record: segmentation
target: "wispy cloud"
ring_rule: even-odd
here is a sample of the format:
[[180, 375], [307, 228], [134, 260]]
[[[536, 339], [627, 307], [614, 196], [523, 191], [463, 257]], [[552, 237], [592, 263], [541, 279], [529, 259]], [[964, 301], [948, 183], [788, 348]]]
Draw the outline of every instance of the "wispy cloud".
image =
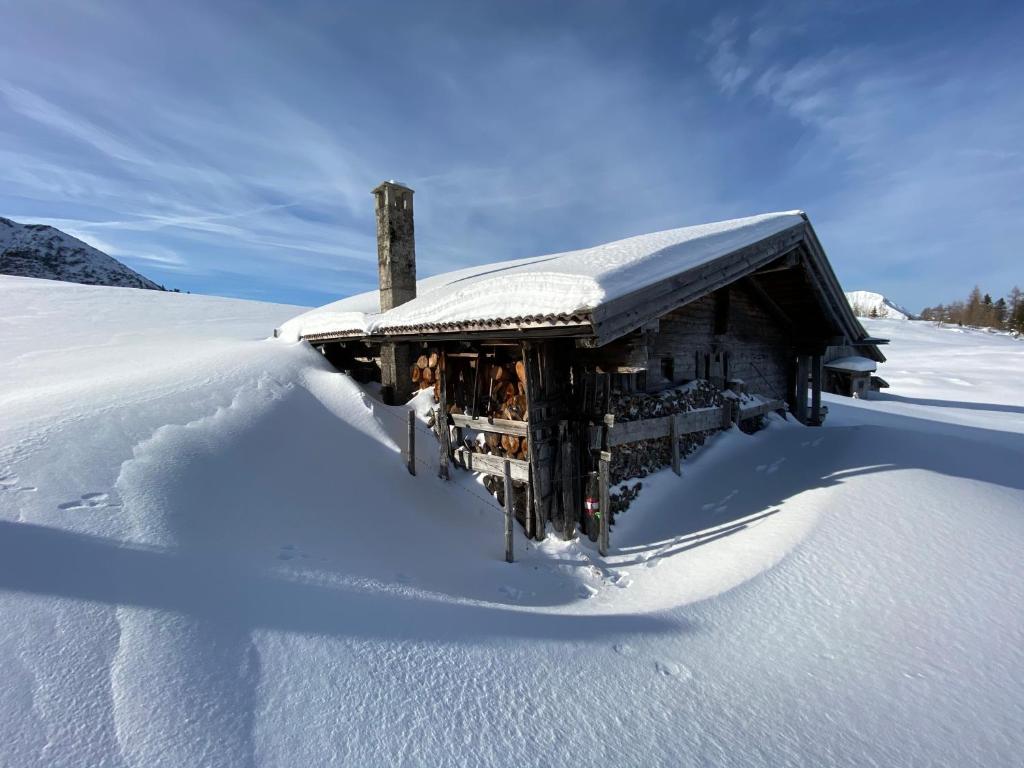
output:
[[[926, 290], [897, 269], [926, 251], [946, 281], [965, 242], [955, 223], [1002, 229], [987, 245], [994, 254], [1020, 232], [1006, 224], [1008, 208], [1019, 201], [1021, 73], [1012, 58], [978, 43], [979, 34], [1013, 38], [1011, 27], [973, 15], [958, 44], [925, 17], [897, 28], [890, 7], [790, 0], [783, 7], [742, 5], [708, 17], [689, 4], [667, 4], [646, 15], [625, 4], [495, 7], [440, 3], [397, 7], [176, 2], [83, 4], [67, 1], [53, 6], [53, 23], [24, 3], [5, 8], [5, 45], [0, 48], [0, 214], [24, 220], [58, 221], [162, 282], [197, 290], [315, 302], [372, 285], [375, 255], [370, 189], [383, 178], [398, 177], [416, 188], [418, 255], [422, 275], [489, 260], [571, 248], [651, 230], [773, 209], [808, 208], [844, 275], [858, 284], [898, 292], [911, 303]], [[1005, 277], [992, 261], [992, 280]]]

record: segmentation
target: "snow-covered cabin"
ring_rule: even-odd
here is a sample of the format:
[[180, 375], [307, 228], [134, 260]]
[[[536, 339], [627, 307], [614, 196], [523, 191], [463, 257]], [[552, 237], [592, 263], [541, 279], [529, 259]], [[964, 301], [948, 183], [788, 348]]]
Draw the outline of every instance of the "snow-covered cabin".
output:
[[[294, 318], [279, 329], [279, 335], [311, 342], [340, 369], [373, 374], [378, 368], [385, 393], [402, 403], [417, 390], [432, 388], [440, 407], [442, 452], [455, 463], [495, 473], [507, 457], [517, 480], [528, 481], [532, 496], [521, 519], [539, 535], [548, 521], [567, 531], [580, 519], [585, 489], [579, 479], [616, 448], [632, 451], [633, 443], [660, 439], [677, 464], [682, 429], [719, 428], [719, 415], [699, 414], [686, 421], [673, 413], [718, 408], [725, 422], [781, 406], [806, 425], [820, 425], [824, 354], [830, 348], [848, 348], [873, 360], [885, 360], [852, 311], [807, 216], [801, 210], [766, 214], [642, 235], [576, 251], [488, 264], [416, 280], [412, 189], [392, 181], [375, 188], [381, 290], [344, 299]], [[763, 404], [761, 410], [732, 410], [722, 397]], [[694, 382], [701, 382], [704, 401], [693, 401]], [[624, 422], [638, 415], [641, 426]]]

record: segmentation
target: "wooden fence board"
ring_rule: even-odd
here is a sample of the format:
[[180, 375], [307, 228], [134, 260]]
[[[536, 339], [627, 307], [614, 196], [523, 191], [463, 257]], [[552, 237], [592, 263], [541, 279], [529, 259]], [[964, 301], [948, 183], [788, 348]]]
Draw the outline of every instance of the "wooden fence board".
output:
[[474, 429], [480, 431], [513, 435], [523, 437], [528, 435], [528, 422], [499, 419], [490, 419], [483, 417], [474, 419], [470, 416], [462, 414], [451, 414], [449, 417], [452, 424], [457, 427]]
[[454, 450], [454, 460], [456, 464], [470, 471], [500, 476], [504, 476], [504, 465], [507, 460], [511, 467], [511, 476], [514, 481], [529, 482], [529, 461], [517, 459], [507, 459], [495, 455], [471, 452], [462, 446]]

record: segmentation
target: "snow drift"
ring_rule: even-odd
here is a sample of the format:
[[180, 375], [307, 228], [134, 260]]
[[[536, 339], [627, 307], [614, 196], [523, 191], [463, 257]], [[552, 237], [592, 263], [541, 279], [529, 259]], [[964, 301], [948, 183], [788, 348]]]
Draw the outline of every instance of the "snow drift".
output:
[[494, 502], [466, 472], [447, 484], [436, 477], [434, 438], [420, 425], [417, 477], [406, 473], [400, 453], [405, 409], [385, 407], [304, 345], [265, 338], [295, 307], [0, 277], [0, 409], [0, 664], [0, 763], [19, 766], [344, 765], [904, 765], [1011, 766], [1024, 748], [1020, 721], [1024, 697], [1024, 567], [1019, 554], [1024, 543], [1024, 397], [1013, 383], [1024, 373], [1024, 347], [1009, 338], [949, 333], [926, 324], [868, 321], [869, 331], [889, 338], [891, 392], [869, 402], [830, 397], [828, 426], [816, 430], [775, 419], [755, 437], [730, 429], [685, 463], [683, 479], [666, 470], [644, 479], [644, 492], [613, 529], [611, 556], [601, 560], [588, 541], [530, 543], [516, 533], [517, 563], [503, 563], [502, 520]]

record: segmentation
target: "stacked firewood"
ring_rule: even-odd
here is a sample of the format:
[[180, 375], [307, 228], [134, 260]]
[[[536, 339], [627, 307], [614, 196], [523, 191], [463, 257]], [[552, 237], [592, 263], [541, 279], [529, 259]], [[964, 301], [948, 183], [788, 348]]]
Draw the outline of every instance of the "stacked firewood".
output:
[[[526, 392], [526, 383], [525, 368], [522, 361], [503, 363], [485, 363], [481, 375], [481, 388], [486, 387], [486, 402], [481, 402], [478, 411], [478, 415], [525, 422], [528, 418]], [[450, 413], [463, 413], [462, 409], [456, 404], [449, 408]]]
[[[684, 386], [654, 394], [613, 392], [610, 401], [610, 409], [618, 423], [659, 417], [703, 408], [720, 406], [723, 400], [721, 390], [705, 380], [698, 380]], [[611, 485], [615, 486], [634, 478], [642, 478], [671, 464], [671, 446], [669, 437], [634, 442], [617, 447], [612, 453], [612, 460], [609, 471]], [[679, 435], [679, 456], [684, 458], [692, 453], [705, 442], [706, 438], [717, 430]], [[623, 512], [641, 489], [639, 483], [626, 489], [612, 491], [609, 498], [613, 512]]]
[[486, 432], [486, 422], [482, 420], [479, 428], [482, 433], [480, 439], [466, 437], [463, 442], [465, 447], [471, 452], [495, 455], [499, 457], [527, 460], [529, 455], [528, 437]]
[[616, 422], [641, 420], [685, 412], [701, 408], [721, 406], [722, 394], [719, 389], [706, 380], [697, 380], [686, 385], [654, 394], [613, 392], [610, 401], [610, 408], [615, 417]]
[[438, 369], [440, 357], [435, 351], [428, 354], [420, 355], [412, 365], [410, 370], [411, 380], [418, 385], [420, 390], [433, 387], [435, 400], [440, 400], [440, 378]]

